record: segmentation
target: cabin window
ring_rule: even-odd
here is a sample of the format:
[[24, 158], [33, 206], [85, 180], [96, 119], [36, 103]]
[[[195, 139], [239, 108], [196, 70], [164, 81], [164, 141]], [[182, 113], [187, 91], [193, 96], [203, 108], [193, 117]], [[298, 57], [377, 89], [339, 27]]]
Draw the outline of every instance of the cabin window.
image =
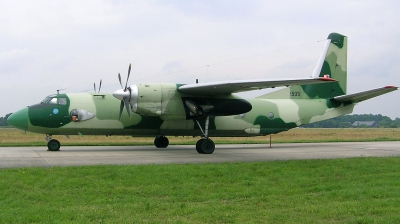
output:
[[271, 120], [272, 119], [274, 118], [274, 114], [271, 112], [269, 112], [268, 116]]

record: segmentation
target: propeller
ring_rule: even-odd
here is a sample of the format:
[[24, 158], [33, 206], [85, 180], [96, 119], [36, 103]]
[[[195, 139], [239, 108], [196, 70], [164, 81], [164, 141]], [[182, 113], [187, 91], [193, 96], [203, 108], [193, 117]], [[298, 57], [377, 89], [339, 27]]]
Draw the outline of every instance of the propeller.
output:
[[[98, 92], [96, 93], [100, 93], [101, 86], [102, 84], [102, 80], [100, 80]], [[94, 82], [94, 90], [95, 94], [96, 92], [97, 88], [96, 90], [96, 85]]]
[[131, 118], [130, 110], [130, 103], [132, 96], [132, 92], [131, 87], [129, 87], [127, 86], [130, 75], [131, 67], [131, 63], [129, 66], [127, 79], [125, 85], [125, 87], [123, 87], [120, 73], [118, 73], [118, 78], [122, 89], [118, 90], [113, 93], [113, 96], [121, 100], [120, 106], [119, 119], [120, 121], [123, 110], [124, 106], [125, 107], [130, 118]]

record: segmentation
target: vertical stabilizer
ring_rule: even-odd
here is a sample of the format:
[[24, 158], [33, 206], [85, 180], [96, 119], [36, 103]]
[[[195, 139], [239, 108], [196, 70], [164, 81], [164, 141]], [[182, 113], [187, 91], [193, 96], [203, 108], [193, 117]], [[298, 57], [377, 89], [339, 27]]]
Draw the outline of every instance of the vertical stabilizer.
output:
[[302, 88], [303, 90], [309, 98], [333, 98], [333, 97], [346, 94], [347, 86], [347, 37], [337, 33], [330, 33], [327, 39], [320, 57], [314, 70], [312, 76], [315, 77], [321, 77], [328, 76], [338, 81], [337, 83], [326, 83], [310, 85], [303, 85]]

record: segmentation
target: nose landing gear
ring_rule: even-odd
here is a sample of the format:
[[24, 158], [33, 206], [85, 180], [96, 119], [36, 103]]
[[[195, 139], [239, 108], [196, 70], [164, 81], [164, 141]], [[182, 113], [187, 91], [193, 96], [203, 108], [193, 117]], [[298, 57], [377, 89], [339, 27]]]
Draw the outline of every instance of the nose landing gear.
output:
[[61, 145], [59, 141], [55, 139], [51, 139], [52, 136], [51, 135], [47, 135], [46, 138], [48, 149], [48, 151], [59, 151]]

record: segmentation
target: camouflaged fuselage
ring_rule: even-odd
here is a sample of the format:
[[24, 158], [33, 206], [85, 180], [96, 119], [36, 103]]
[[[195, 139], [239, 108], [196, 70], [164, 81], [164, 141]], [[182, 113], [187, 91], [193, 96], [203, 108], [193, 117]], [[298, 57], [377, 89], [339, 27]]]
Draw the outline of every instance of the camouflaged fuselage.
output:
[[[165, 100], [153, 102], [148, 101], [146, 105], [140, 105], [146, 108], [147, 115], [132, 114], [131, 119], [125, 112], [119, 122], [118, 118], [120, 101], [116, 99], [110, 94], [101, 94], [82, 93], [53, 95], [57, 99], [63, 99], [62, 104], [56, 103], [43, 103], [28, 107], [29, 122], [27, 127], [28, 131], [53, 135], [117, 135], [150, 136], [168, 135], [173, 136], [199, 136], [203, 134], [193, 119], [186, 119], [187, 115], [182, 98], [195, 97], [179, 93], [175, 84], [162, 84], [160, 98]], [[264, 135], [288, 130], [306, 124], [346, 114], [351, 113], [354, 105], [335, 104], [328, 99], [304, 99], [300, 96], [306, 93], [300, 90], [297, 96], [292, 96], [292, 89], [286, 87], [281, 93], [287, 94], [288, 99], [268, 99], [264, 96], [260, 98], [246, 99], [250, 104], [252, 108], [249, 112], [230, 116], [215, 116], [210, 118], [209, 136], [241, 136]], [[72, 119], [73, 111], [82, 111], [94, 115], [87, 120], [80, 119], [76, 120]], [[223, 101], [228, 98], [232, 100], [242, 100], [239, 97], [233, 95], [223, 98], [213, 97], [214, 102]], [[199, 119], [200, 124], [204, 127], [204, 119]], [[152, 89], [153, 84], [148, 84], [148, 88]], [[163, 96], [164, 92], [168, 96]]]
[[[40, 104], [34, 105], [17, 112], [8, 118], [14, 122], [14, 126], [29, 131], [51, 135], [121, 135], [144, 136], [199, 136], [204, 135], [196, 121], [198, 121], [201, 127], [205, 127], [205, 117], [199, 116], [196, 111], [200, 107], [209, 118], [208, 136], [241, 136], [266, 135], [283, 131], [303, 125], [351, 113], [355, 104], [350, 101], [342, 102], [335, 100], [334, 97], [346, 94], [347, 82], [347, 37], [336, 33], [331, 33], [328, 37], [321, 56], [313, 73], [312, 77], [329, 77], [338, 81], [315, 84], [294, 85], [253, 99], [243, 99], [233, 94], [211, 95], [206, 92], [201, 92], [197, 95], [185, 93], [178, 88], [182, 85], [163, 83], [138, 84], [134, 86], [136, 92], [134, 103], [130, 102], [131, 110], [135, 112], [130, 118], [127, 113], [123, 113], [120, 121], [119, 118], [124, 102], [117, 99], [111, 94], [96, 94], [86, 93], [62, 94], [50, 96]], [[119, 92], [125, 95], [126, 89]]]

